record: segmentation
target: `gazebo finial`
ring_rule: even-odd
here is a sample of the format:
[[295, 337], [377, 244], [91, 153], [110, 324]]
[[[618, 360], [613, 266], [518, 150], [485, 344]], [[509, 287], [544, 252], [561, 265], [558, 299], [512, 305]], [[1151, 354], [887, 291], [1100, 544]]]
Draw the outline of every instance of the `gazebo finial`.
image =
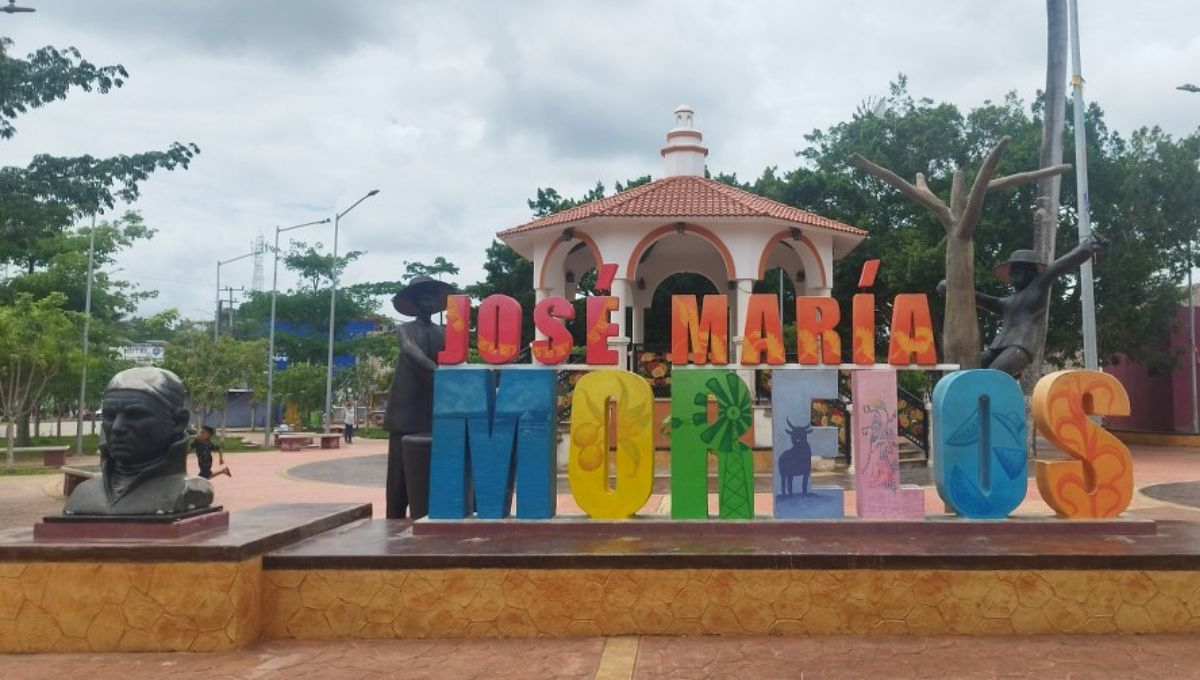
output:
[[667, 144], [661, 151], [665, 164], [664, 176], [703, 176], [708, 149], [702, 145], [702, 134], [694, 128], [693, 116], [694, 112], [690, 106], [682, 105], [675, 110], [675, 127], [667, 133]]

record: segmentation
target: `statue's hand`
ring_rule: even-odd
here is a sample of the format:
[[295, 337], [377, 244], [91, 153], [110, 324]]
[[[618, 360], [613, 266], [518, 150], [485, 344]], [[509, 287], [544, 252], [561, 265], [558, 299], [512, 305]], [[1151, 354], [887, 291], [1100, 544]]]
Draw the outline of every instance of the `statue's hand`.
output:
[[940, 295], [945, 295], [947, 287], [947, 283], [945, 279], [939, 281], [936, 287], [937, 293]]
[[1090, 236], [1080, 240], [1080, 245], [1089, 250], [1093, 257], [1097, 254], [1106, 249], [1108, 245], [1107, 241], [1097, 236]]

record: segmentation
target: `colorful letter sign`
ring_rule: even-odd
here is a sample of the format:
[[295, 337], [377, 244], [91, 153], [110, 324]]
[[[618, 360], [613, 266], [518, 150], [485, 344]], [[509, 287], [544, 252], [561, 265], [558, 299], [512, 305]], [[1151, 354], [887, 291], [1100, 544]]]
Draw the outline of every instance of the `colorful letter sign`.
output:
[[[753, 515], [753, 451], [738, 439], [752, 426], [751, 396], [745, 384], [734, 371], [713, 369], [675, 371], [672, 377], [671, 408], [671, 516], [675, 519], [708, 519], [707, 463], [709, 451], [716, 455], [718, 466], [719, 518], [724, 519], [751, 519]], [[716, 399], [717, 413], [713, 423], [708, 420], [708, 401], [710, 395]]]
[[1067, 370], [1049, 374], [1040, 379], [1034, 389], [1032, 408], [1034, 420], [1040, 433], [1075, 460], [1067, 461], [1036, 461], [1035, 468], [1038, 488], [1044, 500], [1060, 515], [1070, 518], [1091, 519], [1116, 517], [1127, 508], [1132, 498], [1133, 488], [1132, 459], [1126, 446], [1114, 436], [1091, 421], [1087, 415], [1128, 415], [1131, 409], [1128, 396], [1120, 382], [1110, 374], [1086, 370]]
[[[578, 506], [591, 517], [599, 519], [626, 519], [644, 506], [652, 490], [654, 469], [653, 416], [653, 393], [645, 379], [626, 371], [606, 370], [586, 374], [575, 386], [572, 401], [568, 474], [571, 489]], [[615, 456], [615, 475], [610, 486], [609, 471], [609, 456]], [[609, 418], [610, 401], [615, 408], [616, 422], [613, 428]], [[615, 442], [609, 440], [610, 433], [615, 433]]]
[[892, 369], [867, 369], [853, 372], [851, 379], [854, 403], [854, 414], [852, 438], [855, 473], [856, 510], [859, 517], [871, 519], [921, 519], [924, 515], [924, 490], [914, 485], [902, 485], [900, 481], [897, 442], [897, 398], [896, 371]]
[[772, 371], [772, 422], [774, 453], [774, 518], [782, 519], [840, 518], [844, 516], [844, 492], [839, 486], [816, 486], [811, 483], [812, 456], [832, 457], [837, 455], [838, 427], [815, 427], [811, 425], [812, 403], [813, 399], [836, 399], [838, 394], [836, 369], [805, 370], [792, 368], [777, 368]]
[[891, 337], [889, 348], [888, 363], [894, 365], [906, 365], [910, 364], [933, 365], [938, 363], [934, 343], [932, 324], [927, 297], [923, 294], [900, 294], [895, 297], [890, 331]]
[[469, 513], [468, 489], [473, 489], [477, 516], [482, 519], [502, 519], [509, 515], [514, 487], [514, 466], [518, 518], [546, 520], [555, 514], [557, 497], [554, 446], [554, 423], [557, 382], [553, 369], [503, 369], [499, 370], [465, 369], [435, 371], [433, 428], [430, 481], [431, 487], [429, 515], [431, 519], [464, 519]]
[[1027, 493], [1026, 430], [1024, 400], [1018, 383], [1006, 373], [997, 370], [977, 369], [956, 372], [938, 381], [933, 394], [933, 442], [934, 478], [939, 495], [948, 506], [961, 516], [977, 519], [1003, 519], [1020, 505]]
[[723, 295], [704, 295], [702, 312], [697, 310], [696, 296], [687, 295], [673, 295], [672, 300], [671, 337], [671, 363], [676, 364], [710, 364], [728, 364], [728, 325], [727, 298]]
[[836, 365], [841, 363], [841, 342], [836, 330], [840, 317], [840, 311], [836, 299], [825, 296], [801, 296], [796, 299], [798, 363], [804, 365]]

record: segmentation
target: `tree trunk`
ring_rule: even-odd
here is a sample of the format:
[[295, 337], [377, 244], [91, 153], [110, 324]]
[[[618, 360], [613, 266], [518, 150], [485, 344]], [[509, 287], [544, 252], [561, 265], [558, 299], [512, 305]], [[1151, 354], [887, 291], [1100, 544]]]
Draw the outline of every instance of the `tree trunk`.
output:
[[56, 401], [55, 406], [56, 428], [56, 437], [62, 438], [62, 405]]
[[18, 446], [31, 446], [30, 435], [30, 415], [27, 410], [19, 418], [17, 422], [17, 430], [16, 437]]
[[6, 419], [6, 460], [7, 468], [10, 472], [13, 469], [15, 460], [14, 441], [14, 422], [10, 419]]
[[952, 233], [947, 235], [946, 257], [946, 270], [947, 288], [943, 332], [943, 354], [947, 363], [958, 363], [962, 369], [978, 368], [980, 361], [980, 332], [974, 297], [974, 249], [972, 240], [960, 238]]
[[250, 406], [250, 431], [253, 432], [256, 430], [256, 425], [257, 405], [251, 401]]
[[[1067, 0], [1047, 0], [1047, 56], [1046, 87], [1043, 106], [1043, 126], [1039, 168], [1045, 168], [1062, 163], [1066, 95], [1068, 32]], [[1054, 261], [1060, 202], [1061, 176], [1056, 175], [1038, 180], [1033, 247], [1044, 263]], [[1042, 316], [1031, 348], [1032, 363], [1022, 376], [1022, 389], [1028, 396], [1043, 372], [1043, 356], [1048, 323], [1048, 313]]]

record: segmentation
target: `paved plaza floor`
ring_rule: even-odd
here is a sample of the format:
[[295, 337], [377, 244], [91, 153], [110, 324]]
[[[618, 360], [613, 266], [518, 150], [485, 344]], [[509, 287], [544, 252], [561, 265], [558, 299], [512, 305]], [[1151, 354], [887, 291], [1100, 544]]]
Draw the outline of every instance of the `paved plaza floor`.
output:
[[[210, 654], [54, 654], [0, 657], [0, 678], [7, 680], [54, 677], [189, 678], [289, 678], [659, 678], [747, 677], [762, 680], [773, 678], [1112, 678], [1117, 677], [1200, 678], [1200, 644], [1189, 636], [896, 637], [845, 637], [832, 638], [718, 637], [498, 640], [383, 641], [351, 640], [321, 642], [267, 641], [238, 652]], [[378, 518], [384, 513], [383, 458], [386, 441], [361, 439], [338, 450], [269, 451], [225, 454], [234, 476], [215, 479], [218, 502], [233, 511], [280, 502], [371, 502]], [[1130, 509], [1135, 516], [1200, 520], [1200, 482], [1200, 470], [1200, 450], [1134, 446], [1136, 496]], [[0, 527], [28, 526], [44, 515], [61, 511], [61, 474], [0, 478]], [[1021, 512], [1048, 511], [1033, 489]], [[936, 493], [930, 488], [928, 510], [940, 511]], [[569, 511], [574, 505], [565, 494], [559, 508]]]

